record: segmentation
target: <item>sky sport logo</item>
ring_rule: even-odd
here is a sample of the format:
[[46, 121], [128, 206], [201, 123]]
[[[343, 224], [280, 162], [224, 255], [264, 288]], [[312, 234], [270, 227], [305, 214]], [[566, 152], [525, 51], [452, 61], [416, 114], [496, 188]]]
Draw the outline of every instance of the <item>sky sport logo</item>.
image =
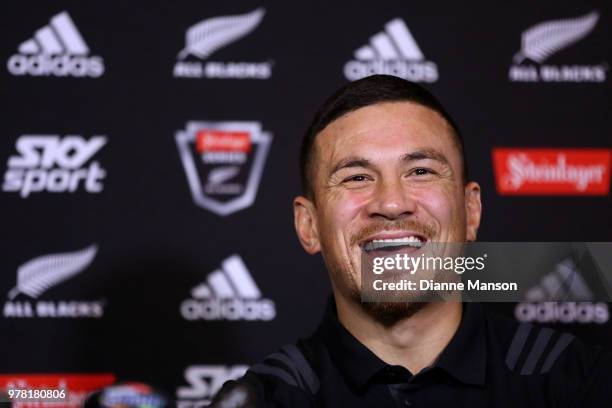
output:
[[607, 63], [592, 65], [563, 65], [543, 64], [546, 60], [555, 54], [587, 37], [597, 25], [600, 15], [596, 10], [585, 15], [577, 17], [543, 22], [535, 25], [523, 32], [521, 38], [521, 49], [513, 58], [514, 63], [509, 69], [509, 81], [514, 82], [573, 82], [577, 83], [586, 82], [596, 83], [605, 81], [608, 67]]
[[7, 63], [8, 71], [15, 76], [29, 75], [33, 76], [80, 77], [88, 77], [97, 78], [104, 74], [105, 68], [103, 59], [99, 56], [89, 56], [90, 50], [82, 36], [68, 12], [64, 11], [51, 18], [50, 23], [35, 31], [33, 38], [28, 39], [18, 46], [18, 53], [11, 56]]
[[207, 406], [226, 381], [235, 380], [243, 376], [248, 369], [248, 365], [193, 365], [186, 368], [184, 374], [185, 381], [188, 385], [178, 387], [176, 391], [176, 400], [177, 408], [201, 408]]
[[[590, 323], [605, 324], [609, 319], [609, 312], [608, 305], [603, 302], [592, 302], [595, 297], [590, 287], [583, 277], [573, 259], [567, 258], [557, 264], [553, 270], [546, 275], [535, 285], [526, 292], [526, 302], [518, 303], [515, 307], [515, 316], [517, 320], [524, 322], [555, 323], [563, 323], [568, 324], [573, 323], [586, 324]], [[563, 301], [568, 299], [577, 301]]]
[[246, 208], [254, 203], [262, 176], [263, 169], [272, 139], [271, 133], [262, 131], [260, 122], [188, 122], [186, 130], [177, 132], [176, 139], [179, 152], [194, 202], [199, 206], [221, 216], [225, 216]]
[[276, 315], [275, 303], [271, 299], [264, 298], [240, 256], [235, 254], [224, 260], [221, 267], [208, 275], [206, 281], [194, 287], [191, 292], [192, 298], [184, 301], [181, 305], [181, 315], [187, 320], [228, 320], [232, 321], [241, 320], [259, 320], [268, 321], [274, 319]]
[[174, 67], [173, 76], [177, 78], [241, 79], [269, 79], [272, 74], [272, 62], [227, 62], [213, 61], [201, 62], [193, 59], [206, 60], [218, 50], [252, 33], [260, 24], [265, 14], [265, 9], [259, 8], [248, 13], [240, 15], [215, 17], [204, 20], [190, 27], [186, 33], [185, 46], [177, 56], [178, 60]]
[[99, 193], [103, 191], [103, 181], [107, 173], [100, 165], [98, 161], [90, 161], [95, 154], [107, 143], [107, 138], [103, 136], [94, 136], [88, 140], [78, 135], [69, 135], [62, 137], [58, 135], [33, 135], [27, 134], [19, 137], [16, 142], [16, 149], [18, 154], [9, 157], [2, 187], [3, 192], [18, 192], [22, 198], [27, 198], [31, 194], [45, 191], [52, 193], [76, 192], [80, 187], [89, 193]]
[[497, 191], [502, 195], [608, 195], [610, 188], [610, 169], [612, 161], [612, 149], [590, 149], [585, 148], [565, 149], [515, 148], [494, 148], [492, 152]]
[[426, 60], [421, 50], [402, 18], [396, 18], [385, 24], [385, 30], [376, 34], [370, 38], [370, 43], [357, 49], [354, 54], [355, 59], [345, 63], [344, 72], [347, 79], [353, 81], [374, 74], [385, 74], [392, 75], [416, 82], [434, 82], [438, 80], [438, 68], [434, 62]]
[[94, 244], [86, 248], [72, 252], [51, 254], [37, 257], [22, 264], [17, 271], [17, 284], [7, 295], [9, 300], [4, 304], [3, 315], [6, 318], [99, 318], [103, 316], [104, 310], [104, 301], [69, 301], [39, 300], [35, 302], [28, 300], [18, 300], [19, 297], [26, 296], [32, 299], [37, 299], [46, 291], [79, 274], [87, 269], [93, 261], [98, 251], [98, 247]]

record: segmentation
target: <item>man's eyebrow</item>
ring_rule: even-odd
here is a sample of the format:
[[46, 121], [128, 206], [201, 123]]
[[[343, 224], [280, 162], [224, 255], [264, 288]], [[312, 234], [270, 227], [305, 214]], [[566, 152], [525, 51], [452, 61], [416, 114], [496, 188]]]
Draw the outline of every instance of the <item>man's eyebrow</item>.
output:
[[345, 168], [362, 167], [366, 168], [371, 167], [371, 163], [367, 159], [359, 157], [348, 157], [337, 162], [331, 170], [329, 174], [330, 176], [340, 170]]
[[434, 149], [420, 149], [415, 151], [408, 153], [402, 156], [402, 160], [407, 162], [421, 160], [433, 160], [441, 162], [442, 164], [449, 165], [449, 162], [445, 155]]

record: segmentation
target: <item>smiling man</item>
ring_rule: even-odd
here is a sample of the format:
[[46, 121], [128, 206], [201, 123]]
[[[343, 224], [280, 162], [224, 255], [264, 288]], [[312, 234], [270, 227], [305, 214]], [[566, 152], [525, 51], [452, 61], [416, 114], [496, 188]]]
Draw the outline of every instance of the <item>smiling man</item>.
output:
[[492, 316], [478, 304], [453, 301], [432, 301], [428, 290], [415, 291], [404, 301], [362, 302], [362, 260], [373, 253], [412, 254], [430, 243], [459, 243], [476, 240], [481, 214], [480, 186], [468, 178], [463, 142], [458, 127], [434, 97], [420, 86], [396, 77], [376, 75], [343, 86], [322, 105], [305, 136], [301, 152], [301, 167], [304, 195], [294, 199], [295, 228], [300, 242], [308, 254], [322, 253], [334, 290], [321, 325], [311, 337], [282, 348], [251, 368], [241, 380], [227, 382], [213, 402], [214, 407], [272, 406], [301, 407], [321, 406], [383, 407], [588, 406], [603, 406], [609, 395], [612, 360], [600, 350], [589, 350], [572, 336]]

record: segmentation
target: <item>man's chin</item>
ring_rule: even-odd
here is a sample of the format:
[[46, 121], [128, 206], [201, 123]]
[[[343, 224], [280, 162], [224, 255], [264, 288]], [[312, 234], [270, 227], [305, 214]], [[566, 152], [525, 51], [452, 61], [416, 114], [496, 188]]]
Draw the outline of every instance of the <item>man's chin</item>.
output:
[[429, 303], [426, 301], [417, 301], [413, 302], [399, 301], [397, 302], [361, 302], [362, 308], [376, 321], [387, 327], [392, 326], [399, 321], [410, 317], [425, 307]]

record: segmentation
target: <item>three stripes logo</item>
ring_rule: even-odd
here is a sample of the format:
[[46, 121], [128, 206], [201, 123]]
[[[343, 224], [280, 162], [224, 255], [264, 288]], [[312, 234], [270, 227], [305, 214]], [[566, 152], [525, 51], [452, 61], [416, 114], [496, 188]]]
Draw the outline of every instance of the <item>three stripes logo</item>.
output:
[[517, 329], [511, 343], [506, 356], [505, 363], [509, 369], [521, 375], [534, 375], [547, 373], [554, 365], [563, 352], [571, 343], [574, 339], [573, 335], [565, 333], [558, 333], [549, 328], [542, 328], [536, 327], [530, 324], [521, 324]]
[[526, 294], [526, 300], [531, 302], [544, 301], [563, 301], [567, 300], [588, 301], [593, 299], [593, 294], [580, 273], [573, 259], [568, 258], [556, 265], [553, 271], [544, 276], [537, 285], [528, 290]]
[[509, 80], [513, 82], [602, 82], [606, 80], [607, 64], [591, 65], [544, 65], [543, 63], [555, 54], [577, 43], [589, 35], [595, 28], [599, 20], [600, 15], [598, 11], [594, 11], [578, 17], [547, 21], [536, 24], [523, 32], [521, 38], [521, 48], [514, 56], [513, 60], [514, 64], [509, 69]]
[[263, 297], [258, 287], [240, 256], [235, 254], [222, 261], [221, 267], [208, 274], [206, 281], [194, 287], [191, 292], [191, 298], [184, 301], [181, 305], [181, 315], [187, 320], [261, 320], [268, 321], [274, 319], [276, 315], [276, 309], [273, 301]]
[[385, 30], [372, 36], [368, 45], [362, 46], [354, 52], [354, 59], [345, 64], [344, 73], [347, 79], [352, 81], [376, 74], [386, 74], [396, 76], [416, 82], [435, 82], [438, 78], [438, 71], [437, 66], [434, 62], [426, 60], [421, 50], [404, 21], [400, 18], [396, 18], [385, 24]]
[[573, 258], [567, 258], [556, 265], [554, 270], [542, 277], [538, 283], [526, 292], [526, 302], [518, 303], [515, 307], [515, 318], [522, 322], [561, 323], [594, 323], [603, 324], [609, 321], [609, 312], [608, 305], [603, 302], [592, 302], [596, 297]]
[[35, 31], [33, 38], [26, 40], [18, 46], [18, 53], [10, 57], [7, 64], [8, 71], [12, 74], [17, 76], [30, 75], [34, 76], [81, 77], [89, 77], [96, 78], [101, 76], [105, 69], [103, 59], [98, 56], [89, 56], [90, 50], [82, 36], [68, 12], [64, 11], [52, 17], [49, 24], [42, 27]]

